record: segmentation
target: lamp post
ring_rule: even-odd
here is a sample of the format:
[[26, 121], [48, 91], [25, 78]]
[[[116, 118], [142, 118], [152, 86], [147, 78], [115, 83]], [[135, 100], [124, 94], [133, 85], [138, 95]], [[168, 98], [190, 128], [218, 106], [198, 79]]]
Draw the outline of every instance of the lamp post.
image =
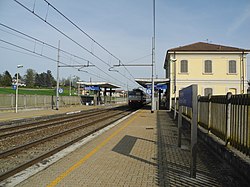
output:
[[16, 100], [15, 104], [16, 104], [15, 108], [15, 112], [17, 113], [18, 107], [18, 81], [19, 83], [18, 76], [18, 71], [19, 73], [18, 69], [23, 67], [23, 65], [17, 65], [17, 69], [16, 80]]

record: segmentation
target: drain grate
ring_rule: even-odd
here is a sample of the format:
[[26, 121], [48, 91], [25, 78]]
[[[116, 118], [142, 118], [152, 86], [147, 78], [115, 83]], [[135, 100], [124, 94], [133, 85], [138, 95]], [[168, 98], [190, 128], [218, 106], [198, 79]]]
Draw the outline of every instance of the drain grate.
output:
[[151, 127], [146, 127], [146, 130], [153, 130], [155, 128]]

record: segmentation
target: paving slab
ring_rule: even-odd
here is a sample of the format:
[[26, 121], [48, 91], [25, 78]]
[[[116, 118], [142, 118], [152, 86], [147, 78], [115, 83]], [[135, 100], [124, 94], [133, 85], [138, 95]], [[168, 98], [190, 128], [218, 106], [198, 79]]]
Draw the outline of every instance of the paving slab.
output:
[[226, 163], [218, 157], [202, 142], [198, 141], [197, 168], [197, 174], [196, 178], [189, 178], [190, 152], [190, 146], [189, 129], [183, 130], [182, 148], [177, 147], [177, 126], [167, 111], [157, 111], [152, 114], [150, 110], [142, 109], [130, 117], [91, 141], [87, 143], [50, 166], [17, 185], [21, 187], [32, 186], [102, 186], [106, 187], [129, 186], [135, 187], [174, 186], [248, 186], [249, 184], [243, 179]]

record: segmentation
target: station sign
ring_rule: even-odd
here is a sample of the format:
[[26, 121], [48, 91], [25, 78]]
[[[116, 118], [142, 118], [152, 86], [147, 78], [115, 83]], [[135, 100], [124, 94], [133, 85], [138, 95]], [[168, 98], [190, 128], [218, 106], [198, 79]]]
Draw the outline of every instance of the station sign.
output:
[[100, 86], [94, 85], [92, 86], [85, 86], [85, 90], [96, 91], [100, 91]]
[[[197, 84], [195, 84], [187, 87], [179, 91], [179, 102], [178, 127], [178, 137], [177, 141], [178, 143], [178, 147], [181, 147], [182, 125], [183, 106], [189, 107], [192, 109], [191, 126], [191, 144], [190, 149], [191, 147], [190, 162], [190, 177], [195, 178], [196, 178], [196, 168], [197, 148], [197, 134], [198, 114], [198, 101], [197, 97], [198, 93], [198, 88]], [[176, 111], [176, 103], [175, 105], [175, 113]]]
[[186, 106], [192, 108], [192, 94], [193, 96], [192, 86], [188, 86], [190, 87], [187, 87], [179, 91], [179, 105], [182, 106]]
[[[156, 84], [155, 83], [154, 88], [160, 90], [158, 89], [165, 90], [167, 89], [167, 85], [165, 84]], [[151, 85], [147, 85], [147, 89], [151, 89], [152, 86]]]
[[17, 85], [12, 85], [12, 89], [15, 90], [17, 89]]
[[64, 92], [63, 88], [59, 88], [58, 91], [59, 94], [62, 94]]
[[151, 95], [152, 93], [151, 87], [150, 89], [147, 89], [146, 92], [147, 94]]

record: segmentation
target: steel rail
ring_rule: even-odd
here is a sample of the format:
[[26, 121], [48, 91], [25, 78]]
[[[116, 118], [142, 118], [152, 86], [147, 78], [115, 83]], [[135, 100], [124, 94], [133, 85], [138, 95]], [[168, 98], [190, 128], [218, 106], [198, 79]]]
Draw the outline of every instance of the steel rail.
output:
[[106, 110], [108, 109], [95, 109], [93, 110], [89, 110], [86, 112], [81, 112], [68, 115], [60, 116], [62, 115], [58, 116], [57, 116], [53, 118], [46, 119], [42, 119], [38, 121], [33, 122], [26, 124], [15, 126], [3, 128], [0, 128], [1, 133], [7, 132], [8, 131], [20, 129], [25, 128], [31, 127], [35, 125], [40, 125], [42, 123], [50, 123], [58, 120], [59, 119], [66, 119], [82, 115], [88, 114], [93, 112]]
[[[89, 136], [95, 132], [100, 130], [111, 124], [116, 121], [122, 118], [123, 116], [121, 118], [115, 119], [110, 122], [106, 123], [106, 124], [91, 131], [71, 141], [64, 144], [39, 156], [29, 161], [22, 164], [0, 175], [0, 181], [2, 181], [16, 174], [21, 171], [22, 171], [35, 164], [53, 155], [75, 143]], [[96, 123], [96, 121], [103, 121], [104, 119], [104, 118], [98, 120], [97, 120], [94, 122], [90, 122], [89, 126], [90, 125]], [[118, 115], [125, 112], [125, 111], [112, 115], [114, 116]], [[111, 117], [109, 116], [110, 117], [105, 117], [105, 119], [109, 118]]]
[[[43, 122], [43, 121], [42, 121], [35, 125], [38, 125], [39, 125], [39, 126], [33, 127], [26, 129], [12, 132], [0, 135], [0, 139], [6, 138], [8, 137], [12, 137], [14, 135], [19, 135], [25, 133], [34, 131], [51, 127], [59, 125], [63, 125], [63, 123], [71, 122], [75, 122], [79, 120], [101, 114], [109, 112], [106, 110], [104, 111], [99, 111], [94, 113], [90, 113], [83, 115], [83, 114], [75, 116], [68, 116], [62, 120], [58, 121], [56, 118], [57, 121], [54, 121], [56, 119], [46, 121], [44, 121], [44, 123], [46, 123], [45, 125], [42, 125], [42, 124]], [[34, 125], [34, 124], [29, 124], [28, 128], [29, 127]], [[24, 127], [23, 125], [22, 129], [27, 127]], [[21, 128], [16, 128], [19, 129]], [[46, 124], [48, 123], [50, 124]], [[16, 130], [15, 128], [14, 130]]]
[[124, 112], [123, 110], [122, 112], [118, 112], [117, 114], [108, 115], [103, 118], [99, 119], [93, 121], [82, 125], [77, 127], [74, 127], [72, 128], [59, 133], [48, 136], [38, 140], [15, 147], [11, 149], [6, 150], [2, 152], [0, 152], [0, 158], [7, 157], [21, 151], [26, 150], [29, 148], [33, 147], [37, 145], [51, 140], [64, 135], [74, 132], [83, 128], [85, 128], [93, 124], [109, 118], [120, 114]]

